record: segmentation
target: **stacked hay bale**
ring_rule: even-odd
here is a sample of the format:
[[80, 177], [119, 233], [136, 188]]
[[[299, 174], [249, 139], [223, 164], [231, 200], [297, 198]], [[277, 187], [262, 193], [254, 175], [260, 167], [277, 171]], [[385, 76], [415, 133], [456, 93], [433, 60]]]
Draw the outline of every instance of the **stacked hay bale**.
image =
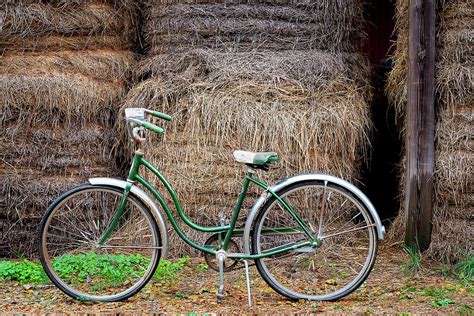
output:
[[[436, 75], [437, 111], [435, 178], [435, 196], [432, 241], [428, 254], [434, 258], [453, 262], [467, 255], [473, 255], [474, 235], [474, 156], [473, 147], [474, 129], [473, 125], [474, 115], [474, 53], [472, 49], [474, 42], [474, 9], [471, 2], [466, 0], [445, 0], [437, 3]], [[397, 45], [394, 55], [395, 66], [390, 75], [387, 85], [387, 93], [398, 110], [403, 122], [403, 117], [407, 96], [408, 20], [408, 0], [398, 0], [397, 5]], [[392, 233], [392, 238], [401, 240], [404, 230], [404, 212], [400, 213]], [[399, 173], [405, 174], [404, 166]], [[404, 180], [400, 184], [404, 187]]]
[[[370, 123], [368, 102], [371, 93], [368, 81], [368, 68], [366, 60], [358, 52], [362, 41], [363, 9], [362, 1], [288, 1], [235, 0], [177, 1], [149, 0], [145, 7], [144, 36], [147, 47], [146, 55], [137, 72], [137, 83], [130, 91], [126, 99], [126, 106], [143, 106], [163, 111], [173, 116], [175, 123], [166, 125], [167, 131], [163, 142], [152, 141], [146, 152], [146, 157], [158, 166], [176, 189], [187, 214], [195, 221], [202, 224], [218, 224], [218, 214], [222, 212], [229, 217], [246, 171], [245, 167], [237, 165], [232, 158], [232, 150], [276, 151], [283, 160], [278, 169], [259, 175], [271, 183], [280, 178], [300, 172], [326, 172], [354, 181], [358, 176], [358, 167], [363, 157]], [[196, 240], [201, 235], [189, 232]], [[257, 195], [253, 192], [248, 203]]]
[[49, 203], [62, 192], [74, 185], [83, 182], [92, 175], [117, 175], [117, 152], [113, 145], [118, 142], [114, 129], [120, 102], [127, 89], [126, 81], [136, 57], [131, 51], [135, 30], [135, 9], [125, 1], [86, 0], [76, 1], [52, 1], [14, 1], [2, 4], [0, 16], [0, 121], [2, 132], [0, 136], [0, 194], [0, 218], [1, 222], [0, 257], [33, 254], [36, 228]]

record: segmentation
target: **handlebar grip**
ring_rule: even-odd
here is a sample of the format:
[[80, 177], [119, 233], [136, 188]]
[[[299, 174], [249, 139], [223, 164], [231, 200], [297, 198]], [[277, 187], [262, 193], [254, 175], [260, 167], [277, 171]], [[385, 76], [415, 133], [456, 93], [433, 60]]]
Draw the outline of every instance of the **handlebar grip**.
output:
[[146, 110], [146, 112], [155, 117], [156, 117], [169, 121], [173, 120], [171, 116], [164, 113], [158, 112], [159, 111]]
[[164, 129], [161, 128], [149, 122], [143, 122], [141, 125], [147, 129], [151, 130], [152, 131], [157, 133], [162, 134], [164, 133]]

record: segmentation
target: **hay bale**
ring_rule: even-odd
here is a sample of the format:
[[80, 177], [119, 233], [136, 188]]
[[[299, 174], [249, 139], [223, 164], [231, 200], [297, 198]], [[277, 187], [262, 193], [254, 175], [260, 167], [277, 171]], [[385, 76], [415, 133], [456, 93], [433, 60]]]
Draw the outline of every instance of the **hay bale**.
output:
[[110, 142], [115, 142], [116, 132], [99, 123], [84, 125], [79, 129], [62, 124], [54, 127], [50, 125], [37, 125], [24, 128], [21, 124], [14, 124], [5, 128], [3, 134], [0, 138], [0, 146], [9, 149], [0, 153], [0, 160], [8, 161], [10, 166], [17, 169], [26, 166], [43, 171], [48, 171], [59, 175], [71, 173], [71, 169], [76, 173], [80, 174], [84, 173], [91, 174], [88, 169], [92, 167], [107, 170], [107, 165], [115, 155], [110, 147]]
[[0, 61], [0, 74], [21, 75], [26, 71], [30, 74], [46, 74], [58, 72], [81, 75], [100, 80], [115, 81], [129, 77], [130, 73], [130, 66], [136, 62], [136, 58], [132, 52], [128, 50], [103, 50], [77, 51], [64, 50], [55, 52], [27, 53], [21, 54], [5, 53]]
[[[474, 56], [471, 48], [474, 43], [474, 10], [470, 1], [460, 0], [449, 0], [437, 2], [437, 31], [436, 89], [437, 115], [436, 132], [435, 185], [432, 243], [427, 254], [433, 258], [453, 262], [464, 256], [473, 254], [472, 247], [474, 241], [472, 231], [473, 224], [474, 182], [473, 174], [474, 158], [473, 146], [474, 132], [473, 124], [474, 110]], [[406, 103], [407, 91], [406, 85], [407, 79], [408, 23], [408, 0], [399, 0], [397, 4], [397, 46], [394, 53], [395, 66], [390, 74], [386, 88], [390, 101], [396, 108], [402, 121], [404, 120], [404, 111]], [[390, 235], [392, 239], [398, 240], [403, 237], [405, 215], [402, 210]], [[405, 181], [401, 181], [401, 199], [404, 199], [404, 189]], [[405, 173], [404, 165], [400, 172]]]
[[428, 253], [431, 258], [441, 258], [455, 262], [470, 256], [474, 253], [474, 242], [473, 244], [474, 236], [473, 223], [474, 219], [472, 217], [466, 220], [461, 218], [451, 219], [436, 217], [433, 223], [433, 228], [432, 241]]
[[63, 121], [70, 121], [87, 122], [99, 117], [102, 122], [107, 122], [113, 113], [112, 106], [118, 102], [126, 90], [123, 82], [102, 82], [80, 75], [71, 75], [60, 73], [52, 73], [41, 75], [0, 75], [0, 83], [2, 106], [2, 114], [1, 119], [2, 123], [17, 120], [27, 119], [26, 121], [34, 124], [41, 123], [48, 123], [54, 126]]
[[47, 207], [53, 200], [56, 197], [66, 190], [71, 188], [82, 181], [82, 177], [76, 177], [72, 175], [61, 176], [59, 175], [43, 174], [36, 169], [23, 168], [21, 171], [17, 170], [12, 170], [2, 162], [0, 166], [2, 181], [0, 185], [0, 216], [1, 222], [7, 224], [2, 229], [0, 243], [0, 256], [4, 258], [7, 257], [16, 257], [33, 256], [36, 252], [36, 234], [39, 222]]
[[[132, 1], [126, 6], [114, 1], [54, 1], [34, 2], [14, 1], [7, 4], [0, 13], [0, 45], [3, 51], [0, 61], [0, 123], [3, 132], [0, 136], [0, 145], [3, 150], [0, 154], [0, 175], [2, 179], [0, 186], [0, 218], [9, 225], [2, 226], [0, 245], [0, 257], [15, 256], [31, 256], [35, 254], [34, 238], [37, 226], [48, 205], [61, 193], [93, 176], [121, 176], [119, 166], [121, 153], [117, 148], [119, 141], [114, 127], [120, 103], [128, 88], [128, 79], [137, 57], [125, 47], [131, 47], [135, 24]], [[112, 47], [110, 43], [127, 43]]]
[[0, 41], [0, 52], [4, 53], [7, 52], [17, 53], [30, 52], [43, 52], [62, 51], [73, 50], [77, 51], [92, 50], [126, 50], [130, 49], [131, 44], [116, 36], [108, 36], [104, 35], [98, 36], [68, 36], [68, 37], [53, 35], [48, 35], [38, 38], [11, 38], [9, 37]]
[[[356, 52], [362, 37], [362, 5], [360, 1], [300, 1], [206, 1], [185, 2], [167, 1], [148, 1], [145, 8], [144, 35], [147, 52], [136, 72], [137, 83], [128, 93], [124, 107], [146, 106], [171, 114], [175, 120], [166, 126], [167, 132], [162, 143], [155, 136], [146, 148], [146, 157], [159, 168], [177, 190], [186, 212], [195, 221], [203, 225], [218, 225], [218, 214], [223, 213], [229, 216], [245, 175], [245, 167], [233, 162], [232, 151], [236, 149], [279, 152], [282, 162], [269, 172], [259, 172], [259, 176], [270, 183], [297, 172], [327, 172], [355, 182], [358, 177], [358, 167], [364, 158], [370, 121], [368, 103], [371, 97], [368, 62]], [[189, 251], [174, 234], [171, 241], [172, 253], [181, 255]], [[251, 188], [239, 224], [243, 224], [244, 214], [261, 191]], [[185, 228], [186, 232], [202, 243], [205, 239], [202, 235]]]
[[436, 131], [436, 136], [438, 140], [438, 148], [441, 150], [457, 150], [472, 151], [474, 148], [473, 132], [474, 116], [474, 111], [471, 106], [458, 106], [454, 112], [448, 111], [442, 111], [438, 115], [438, 123]]
[[58, 49], [58, 44], [60, 48], [78, 49], [88, 49], [92, 47], [107, 47], [113, 49], [120, 47], [127, 49], [131, 47], [136, 39], [137, 33], [137, 4], [133, 1], [128, 0], [118, 1], [83, 0], [79, 1], [19, 1], [7, 2], [0, 10], [0, 51], [17, 51], [21, 50], [34, 51], [42, 51], [51, 48]]
[[146, 41], [156, 53], [163, 53], [169, 50], [184, 50], [190, 46], [205, 48], [231, 48], [288, 49], [310, 49], [319, 48], [337, 51], [353, 51], [360, 43], [360, 37], [363, 33], [359, 31], [363, 13], [361, 1], [353, 0], [349, 1], [303, 1], [298, 3], [293, 1], [264, 2], [260, 1], [211, 1], [196, 3], [167, 3], [150, 1], [144, 28]]
[[13, 37], [25, 38], [26, 37], [37, 37], [52, 33], [65, 36], [72, 35], [107, 35], [122, 36], [126, 38], [131, 39], [134, 35], [135, 30], [133, 26], [134, 20], [126, 16], [134, 12], [125, 7], [115, 7], [105, 2], [87, 1], [83, 3], [65, 2], [61, 5], [48, 3], [40, 3], [5, 5], [0, 12], [0, 18], [3, 22], [0, 31], [0, 38]]
[[437, 149], [436, 155], [435, 168], [436, 179], [435, 182], [435, 199], [437, 204], [444, 205], [448, 203], [460, 206], [474, 206], [474, 156], [472, 150], [470, 152], [460, 151], [446, 151]]

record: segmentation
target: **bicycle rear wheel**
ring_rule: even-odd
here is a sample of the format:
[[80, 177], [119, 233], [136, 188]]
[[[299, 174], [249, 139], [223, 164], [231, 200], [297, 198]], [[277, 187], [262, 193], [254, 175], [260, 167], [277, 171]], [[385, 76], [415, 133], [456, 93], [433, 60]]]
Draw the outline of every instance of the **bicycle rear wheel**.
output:
[[113, 302], [123, 300], [137, 293], [152, 277], [159, 262], [161, 254], [161, 238], [156, 222], [147, 206], [131, 194], [128, 197], [125, 209], [112, 233], [103, 246], [99, 246], [98, 242], [110, 225], [123, 195], [123, 190], [113, 187], [85, 184], [68, 191], [50, 205], [40, 224], [39, 237], [39, 253], [41, 262], [49, 278], [64, 292], [74, 298], [83, 300]]
[[[375, 226], [369, 212], [353, 193], [337, 184], [313, 180], [295, 183], [276, 193], [298, 213], [307, 227], [320, 242], [320, 247], [304, 247], [276, 255], [255, 260], [258, 271], [269, 286], [279, 293], [293, 299], [328, 300], [335, 300], [349, 294], [360, 286], [368, 276], [374, 264], [377, 250], [377, 239]], [[252, 244], [254, 254], [260, 254], [278, 247], [300, 243], [308, 239], [294, 219], [275, 198], [271, 198], [262, 208], [257, 217], [253, 231]]]

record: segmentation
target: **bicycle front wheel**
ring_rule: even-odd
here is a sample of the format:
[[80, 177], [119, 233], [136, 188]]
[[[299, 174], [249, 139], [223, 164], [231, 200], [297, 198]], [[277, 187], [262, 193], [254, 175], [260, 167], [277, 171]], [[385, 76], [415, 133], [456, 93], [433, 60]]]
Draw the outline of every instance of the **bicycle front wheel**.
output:
[[[328, 300], [335, 300], [349, 294], [356, 289], [364, 282], [373, 266], [377, 250], [377, 239], [375, 225], [368, 210], [353, 193], [334, 183], [313, 180], [295, 183], [277, 193], [301, 218], [309, 231], [319, 242], [320, 246], [307, 246], [255, 260], [258, 271], [269, 286], [279, 293], [293, 299]], [[275, 198], [271, 198], [262, 208], [257, 217], [253, 231], [252, 244], [254, 254], [260, 254], [271, 251], [283, 246], [295, 245], [309, 239], [291, 215]]]
[[39, 233], [39, 253], [41, 262], [49, 278], [64, 292], [74, 298], [84, 300], [109, 302], [123, 300], [137, 293], [152, 277], [159, 262], [161, 254], [161, 238], [156, 222], [147, 206], [131, 194], [127, 198], [125, 209], [118, 220], [115, 228], [102, 246], [97, 243], [107, 230], [112, 222], [124, 191], [118, 188], [85, 184], [68, 191], [51, 204], [41, 222]]

